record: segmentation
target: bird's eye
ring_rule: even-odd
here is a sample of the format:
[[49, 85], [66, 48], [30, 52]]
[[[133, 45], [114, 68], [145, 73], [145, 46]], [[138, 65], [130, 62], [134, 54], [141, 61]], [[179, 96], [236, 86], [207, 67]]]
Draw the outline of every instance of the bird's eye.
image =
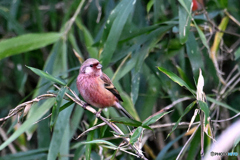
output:
[[93, 67], [93, 65], [90, 65], [90, 67]]

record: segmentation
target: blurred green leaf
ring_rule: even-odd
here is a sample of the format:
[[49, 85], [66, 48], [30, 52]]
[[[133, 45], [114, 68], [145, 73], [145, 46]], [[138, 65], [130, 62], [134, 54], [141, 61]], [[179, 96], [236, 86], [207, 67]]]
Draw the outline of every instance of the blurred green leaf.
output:
[[183, 113], [175, 124], [171, 131], [167, 136], [167, 138], [171, 135], [172, 131], [173, 133], [174, 131], [177, 127], [181, 120], [194, 106], [196, 102], [195, 100], [194, 102], [193, 102], [189, 105], [187, 107], [184, 111], [184, 113]]
[[139, 136], [141, 136], [143, 129], [142, 127], [138, 127], [134, 132], [130, 139], [129, 143], [133, 145], [134, 143], [138, 141]]
[[142, 125], [142, 123], [138, 121], [130, 119], [126, 117], [113, 117], [115, 118], [111, 118], [111, 122], [120, 123], [131, 126], [138, 127]]
[[52, 110], [52, 114], [50, 123], [50, 127], [54, 127], [53, 126], [55, 123], [59, 114], [59, 111], [62, 103], [63, 97], [66, 91], [66, 87], [63, 87], [58, 93], [57, 98], [56, 96], [57, 105], [54, 105]]
[[205, 116], [204, 115], [205, 119], [205, 125], [209, 124], [208, 123], [209, 112], [209, 108], [205, 102], [199, 100], [198, 102], [201, 110], [203, 111]]
[[60, 39], [61, 35], [61, 33], [37, 33], [35, 34], [27, 34], [12, 38], [0, 41], [0, 59], [1, 59], [14, 55], [25, 52], [41, 48], [53, 43]]
[[192, 140], [191, 139], [191, 143], [188, 144], [190, 144], [187, 156], [187, 160], [190, 160], [195, 159], [196, 155], [200, 153], [198, 152], [200, 151], [196, 150], [196, 146], [197, 148], [201, 142], [201, 139], [198, 137], [201, 137], [201, 131], [200, 127], [199, 127], [196, 132]]
[[[183, 7], [182, 5], [179, 5], [179, 33], [180, 43], [183, 44], [187, 41], [188, 36], [190, 29], [190, 25], [191, 19], [187, 12]], [[185, 0], [184, 2], [186, 6], [186, 7], [190, 13], [191, 8], [192, 0]]]
[[179, 136], [173, 140], [168, 143], [161, 151], [157, 156], [156, 160], [160, 160], [164, 159], [164, 156], [167, 155], [167, 151], [173, 146], [173, 144], [179, 140], [181, 139], [179, 138], [181, 138], [185, 135], [183, 134]]
[[234, 53], [235, 58], [233, 59], [237, 60], [240, 56], [240, 47], [238, 47], [236, 51]]
[[92, 144], [94, 144], [94, 142], [97, 143], [99, 143], [99, 141], [93, 141], [94, 133], [94, 131], [90, 131], [88, 135], [87, 136], [87, 142], [84, 142], [85, 145], [86, 143], [86, 149], [85, 154], [86, 160], [90, 160], [91, 156], [92, 148]]
[[46, 100], [41, 107], [40, 107], [33, 113], [31, 117], [30, 117], [22, 124], [20, 128], [11, 135], [5, 142], [0, 145], [0, 150], [4, 149], [4, 148], [18, 137], [24, 132], [32, 126], [34, 122], [35, 123], [38, 120], [51, 108], [55, 101], [55, 98], [50, 98]]
[[78, 27], [81, 31], [83, 33], [84, 41], [86, 45], [87, 48], [86, 48], [91, 58], [99, 59], [98, 51], [97, 48], [92, 46], [94, 42], [93, 38], [91, 34], [88, 29], [84, 26], [80, 19], [77, 18], [76, 21], [76, 23]]
[[150, 116], [145, 120], [143, 122], [142, 126], [148, 126], [153, 123], [154, 123], [164, 116], [165, 115], [173, 111], [165, 112], [161, 110], [157, 112]]
[[208, 46], [206, 38], [204, 34], [200, 29], [195, 21], [192, 16], [191, 13], [184, 0], [178, 0], [179, 2], [187, 12], [190, 19], [191, 20], [192, 20], [196, 28], [202, 42], [207, 49], [209, 49], [209, 46]]
[[[112, 23], [112, 25], [110, 31], [103, 49], [103, 51], [101, 54], [101, 59], [103, 66], [107, 66], [111, 60], [113, 54], [117, 46], [121, 33], [126, 22], [129, 17], [130, 13], [132, 12], [134, 8], [135, 0], [122, 0], [112, 12], [112, 13], [116, 14], [116, 18], [112, 21], [114, 22], [109, 22], [111, 18], [111, 16], [115, 16], [114, 14], [110, 15], [110, 19], [106, 22], [108, 23]], [[115, 12], [117, 13], [114, 13]]]
[[67, 84], [61, 80], [58, 79], [49, 74], [42, 71], [38, 69], [32, 67], [26, 66], [33, 71], [35, 73], [41, 77], [45, 78], [51, 81], [65, 86]]
[[182, 80], [182, 79], [172, 72], [169, 71], [164, 68], [160, 67], [158, 67], [159, 70], [165, 74], [176, 83], [180, 85], [182, 87], [183, 86], [187, 88], [185, 89], [187, 89], [194, 95], [195, 95], [195, 91], [194, 91], [188, 86], [186, 82]]
[[177, 69], [180, 76], [187, 84], [191, 89], [194, 89], [194, 87], [187, 76], [182, 69], [183, 68], [181, 68], [178, 66], [176, 66]]
[[236, 113], [239, 113], [240, 111], [237, 110], [230, 106], [226, 104], [216, 100], [207, 96], [207, 98], [206, 96], [207, 100], [218, 105], [228, 109]]
[[41, 148], [39, 149], [26, 151], [24, 152], [19, 152], [15, 154], [11, 154], [6, 156], [0, 157], [0, 160], [31, 160], [40, 158], [48, 156], [47, 155], [48, 148]]
[[[46, 159], [51, 160], [56, 159], [59, 153], [61, 148], [60, 147], [62, 144], [66, 146], [66, 142], [65, 144], [63, 140], [64, 136], [64, 132], [65, 134], [66, 130], [69, 130], [69, 127], [67, 127], [69, 122], [69, 119], [73, 108], [73, 104], [72, 106], [65, 109], [61, 112], [60, 112], [55, 125], [54, 127], [53, 134], [49, 149], [48, 158]], [[62, 93], [64, 91], [63, 89]]]
[[191, 67], [195, 80], [197, 80], [198, 79], [199, 69], [203, 69], [204, 65], [203, 62], [203, 58], [202, 58], [200, 50], [196, 41], [195, 38], [194, 34], [192, 33], [193, 32], [189, 33], [188, 39], [186, 43], [187, 51], [188, 56], [191, 64], [192, 68]]
[[[17, 34], [21, 35], [21, 34], [25, 33], [25, 31], [21, 24], [19, 24], [13, 16], [15, 16], [10, 14], [10, 13], [11, 12], [15, 11], [15, 9], [11, 9], [9, 13], [9, 11], [8, 10], [8, 9], [1, 6], [0, 7], [0, 15], [5, 18], [8, 22], [9, 26], [9, 29], [13, 29]], [[15, 2], [16, 5], [19, 1], [16, 1], [18, 2]]]
[[154, 3], [154, 0], [150, 0], [147, 4], [147, 10], [148, 14], [151, 9]]

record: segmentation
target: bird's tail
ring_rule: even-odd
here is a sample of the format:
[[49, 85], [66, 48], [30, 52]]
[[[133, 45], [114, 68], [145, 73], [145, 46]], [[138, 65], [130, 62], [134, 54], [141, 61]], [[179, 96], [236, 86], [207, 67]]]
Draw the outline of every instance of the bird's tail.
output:
[[127, 117], [133, 120], [135, 119], [122, 107], [120, 103], [116, 102], [115, 101], [115, 106], [121, 113], [122, 114]]

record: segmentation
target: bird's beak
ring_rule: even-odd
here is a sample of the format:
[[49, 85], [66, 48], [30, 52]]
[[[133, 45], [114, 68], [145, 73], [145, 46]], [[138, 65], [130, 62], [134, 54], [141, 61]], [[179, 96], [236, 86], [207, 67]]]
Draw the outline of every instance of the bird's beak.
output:
[[97, 69], [101, 69], [102, 67], [103, 66], [99, 63], [96, 67]]

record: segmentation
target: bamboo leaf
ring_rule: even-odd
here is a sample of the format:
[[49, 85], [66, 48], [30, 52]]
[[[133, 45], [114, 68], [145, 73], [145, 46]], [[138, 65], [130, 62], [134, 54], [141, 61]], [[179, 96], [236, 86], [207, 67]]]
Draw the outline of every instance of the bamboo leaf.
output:
[[60, 39], [61, 35], [61, 33], [56, 33], [52, 32], [54, 33], [43, 33], [27, 34], [12, 38], [0, 41], [0, 59], [1, 59], [14, 55], [25, 52], [33, 50], [44, 47], [55, 42]]
[[58, 79], [49, 74], [42, 71], [38, 69], [32, 67], [26, 66], [30, 69], [35, 73], [41, 77], [42, 77], [55, 83], [57, 83], [65, 86], [67, 84], [61, 80]]
[[55, 98], [50, 98], [48, 99], [33, 113], [31, 117], [30, 117], [22, 124], [20, 128], [11, 135], [5, 142], [0, 145], [0, 150], [4, 149], [4, 148], [18, 137], [24, 132], [30, 128], [33, 124], [35, 122], [38, 120], [51, 108], [55, 101]]
[[175, 124], [170, 133], [168, 134], [166, 139], [170, 136], [173, 131], [174, 133], [175, 128], [176, 129], [182, 118], [183, 117], [192, 109], [196, 102], [195, 100], [194, 102], [193, 102], [189, 105], [187, 107], [184, 111], [184, 112]]
[[194, 96], [195, 92], [196, 91], [194, 91], [189, 87], [191, 86], [188, 86], [186, 82], [182, 80], [182, 79], [172, 72], [169, 71], [164, 68], [160, 67], [158, 67], [159, 70], [165, 74], [176, 83], [180, 85], [182, 88], [183, 86], [186, 87]]

